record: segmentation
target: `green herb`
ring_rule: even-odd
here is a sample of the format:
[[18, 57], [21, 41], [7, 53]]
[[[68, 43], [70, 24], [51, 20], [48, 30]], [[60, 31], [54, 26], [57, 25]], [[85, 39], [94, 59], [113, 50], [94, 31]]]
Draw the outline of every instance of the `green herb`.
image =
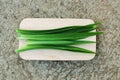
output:
[[85, 49], [72, 46], [63, 46], [49, 45], [27, 45], [15, 51], [17, 52], [17, 53], [29, 50], [38, 49], [54, 49], [63, 50], [70, 51], [79, 52], [88, 53], [95, 54], [95, 52]]
[[38, 40], [74, 40], [86, 38], [92, 36], [97, 35], [103, 33], [101, 32], [87, 32], [83, 33], [71, 33], [57, 34], [50, 34], [36, 35], [29, 35], [21, 34], [20, 37], [17, 38], [21, 39], [25, 39]]
[[83, 26], [69, 26], [61, 28], [46, 30], [27, 30], [19, 29], [15, 31], [17, 32], [19, 36], [18, 35], [18, 39], [21, 39], [26, 40], [27, 44], [26, 46], [22, 47], [15, 51], [17, 52], [17, 53], [29, 50], [36, 49], [54, 49], [63, 50], [77, 52], [90, 53], [95, 54], [95, 52], [88, 50], [83, 48], [75, 47], [75, 45], [87, 44], [92, 43], [96, 43], [93, 41], [89, 41], [83, 40], [83, 39], [93, 36], [98, 35], [103, 33], [101, 32], [91, 32], [94, 30], [99, 27], [96, 25], [101, 23], [93, 23], [95, 24], [91, 24]]
[[84, 40], [78, 41], [69, 41], [71, 40], [67, 41], [68, 40], [64, 41], [66, 40], [56, 41], [46, 41], [32, 40], [27, 40], [27, 44], [29, 45], [30, 44], [36, 44], [49, 45], [78, 45], [83, 44], [96, 43], [93, 41], [88, 41]]
[[30, 35], [28, 34], [33, 35], [35, 34], [35, 35], [39, 34], [37, 35], [44, 34], [49, 34], [62, 33], [69, 33], [76, 32], [74, 33], [79, 32], [88, 32], [93, 30], [97, 28], [97, 26], [96, 25], [101, 23], [93, 23], [95, 24], [91, 24], [84, 26], [69, 26], [61, 28], [54, 29], [46, 30], [24, 30], [20, 29], [16, 30], [17, 33], [22, 34], [27, 34]]

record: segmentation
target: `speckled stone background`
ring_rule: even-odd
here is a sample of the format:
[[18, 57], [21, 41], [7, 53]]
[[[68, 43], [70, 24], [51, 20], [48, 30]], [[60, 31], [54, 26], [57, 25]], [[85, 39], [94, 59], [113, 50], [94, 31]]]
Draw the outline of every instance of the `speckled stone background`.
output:
[[[120, 80], [120, 0], [0, 0], [0, 80]], [[97, 30], [105, 32], [104, 33], [104, 34], [97, 37], [97, 54], [95, 58], [89, 61], [30, 61], [22, 60], [15, 52], [15, 50], [18, 46], [18, 40], [16, 39], [17, 35], [15, 31], [18, 27], [19, 28], [20, 21], [25, 18], [89, 18], [94, 20], [95, 21], [99, 22], [103, 22], [102, 26]]]

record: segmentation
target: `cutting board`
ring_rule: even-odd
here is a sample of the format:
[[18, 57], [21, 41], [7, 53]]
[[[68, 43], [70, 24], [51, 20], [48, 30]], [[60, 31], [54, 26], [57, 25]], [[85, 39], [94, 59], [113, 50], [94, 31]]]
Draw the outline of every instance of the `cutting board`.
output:
[[[94, 58], [95, 54], [82, 53], [61, 50], [49, 49], [37, 49], [35, 50], [30, 50], [19, 53], [19, 54], [22, 59], [29, 60], [58, 60], [56, 61], [60, 60], [58, 61], [63, 60], [63, 61], [66, 60], [64, 61], [69, 60], [90, 60]], [[80, 25], [82, 25], [80, 26], [94, 23], [94, 21], [90, 19], [69, 19], [53, 18], [27, 18], [23, 20], [22, 20], [20, 24], [20, 29], [36, 30], [40, 30], [53, 29], [67, 26]], [[79, 47], [80, 47], [91, 50], [96, 52], [96, 43], [91, 43], [93, 44], [76, 45]], [[26, 42], [25, 40], [19, 40], [19, 47], [23, 46], [27, 43]], [[96, 41], [96, 36], [93, 36], [91, 37], [84, 39], [86, 40]]]

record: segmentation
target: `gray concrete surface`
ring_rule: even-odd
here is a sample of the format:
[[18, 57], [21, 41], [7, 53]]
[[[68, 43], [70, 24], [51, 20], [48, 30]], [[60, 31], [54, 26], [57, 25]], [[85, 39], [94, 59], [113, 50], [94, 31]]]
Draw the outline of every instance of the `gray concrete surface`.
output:
[[[0, 80], [120, 80], [120, 0], [0, 0]], [[93, 21], [103, 22], [103, 23], [100, 29], [97, 30], [105, 32], [104, 33], [104, 34], [97, 37], [97, 53], [96, 57], [92, 60], [88, 61], [27, 61], [23, 60], [16, 54], [14, 50], [18, 47], [18, 40], [16, 39], [17, 35], [15, 31], [19, 26], [20, 21], [25, 18], [32, 18], [30, 17], [35, 18], [89, 18], [95, 20]]]

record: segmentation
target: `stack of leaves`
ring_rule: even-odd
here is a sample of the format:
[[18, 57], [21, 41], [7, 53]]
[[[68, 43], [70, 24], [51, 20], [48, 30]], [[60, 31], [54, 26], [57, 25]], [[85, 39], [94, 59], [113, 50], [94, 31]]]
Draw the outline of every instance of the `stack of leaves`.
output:
[[75, 45], [87, 44], [92, 43], [96, 43], [93, 41], [83, 40], [86, 38], [97, 35], [103, 33], [101, 32], [94, 32], [92, 31], [96, 29], [97, 28], [99, 27], [97, 25], [100, 23], [93, 23], [95, 24], [91, 24], [83, 26], [68, 26], [61, 28], [46, 30], [27, 30], [19, 29], [15, 31], [18, 33], [18, 39], [21, 39], [26, 40], [27, 44], [24, 46], [16, 50], [17, 53], [29, 50], [36, 49], [54, 49], [63, 50], [77, 52], [90, 53], [95, 54], [95, 52], [93, 52], [93, 51], [78, 47], [75, 47]]

